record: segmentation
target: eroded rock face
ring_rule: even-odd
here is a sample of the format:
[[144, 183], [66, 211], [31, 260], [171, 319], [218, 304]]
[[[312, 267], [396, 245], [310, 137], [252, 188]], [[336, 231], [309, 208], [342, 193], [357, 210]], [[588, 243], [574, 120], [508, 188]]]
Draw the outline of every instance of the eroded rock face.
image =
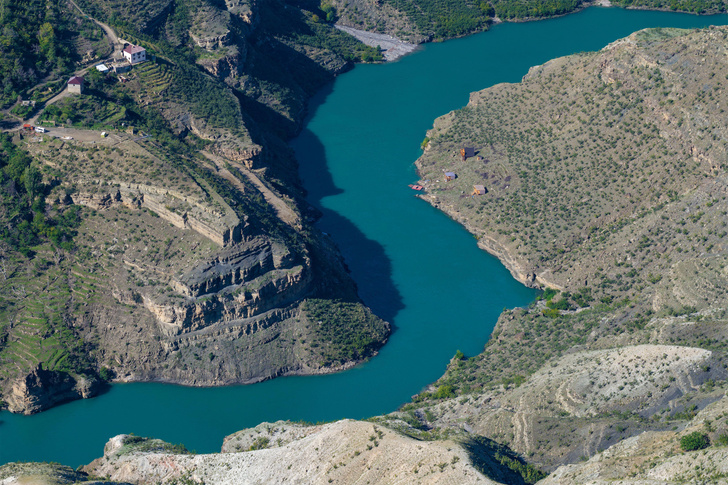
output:
[[240, 49], [236, 46], [232, 46], [227, 48], [228, 53], [223, 56], [202, 59], [197, 62], [213, 76], [227, 81], [230, 85], [237, 86], [239, 83], [238, 77], [241, 73], [246, 54], [246, 49]]
[[95, 378], [83, 376], [73, 376], [65, 372], [44, 370], [39, 364], [31, 373], [16, 381], [12, 386], [11, 391], [5, 398], [8, 404], [8, 411], [25, 414], [31, 414], [41, 411], [61, 402], [74, 399], [94, 397], [98, 391], [99, 383]]
[[[167, 452], [138, 453], [134, 452], [118, 453], [123, 436], [112, 438], [113, 444], [107, 445], [104, 455], [84, 468], [87, 473], [140, 484], [145, 484], [187, 476], [193, 479], [217, 484], [264, 483], [348, 484], [355, 483], [382, 484], [386, 483], [457, 484], [497, 484], [477, 471], [464, 447], [452, 441], [418, 441], [376, 424], [347, 420], [317, 426], [302, 426], [285, 422], [267, 423], [226, 438], [222, 453], [199, 455], [174, 454]], [[132, 447], [121, 445], [131, 451]]]
[[118, 205], [136, 210], [146, 208], [177, 227], [182, 229], [189, 228], [223, 246], [242, 241], [246, 233], [247, 221], [241, 220], [229, 206], [222, 201], [218, 201], [219, 209], [215, 209], [209, 204], [190, 196], [165, 188], [144, 184], [116, 181], [109, 183], [110, 187], [101, 186], [99, 191], [94, 193], [80, 192], [70, 195], [73, 203], [86, 206], [96, 210], [102, 210]]
[[[213, 260], [200, 263], [177, 280], [176, 288], [188, 297], [198, 297], [206, 294], [218, 292], [229, 286], [238, 285], [244, 282], [249, 281], [271, 270], [290, 266], [290, 253], [282, 244], [273, 244], [265, 238], [257, 237], [250, 241], [219, 252]], [[274, 262], [274, 251], [277, 257]], [[281, 254], [285, 254], [285, 259]]]
[[174, 303], [147, 295], [143, 296], [144, 305], [154, 316], [163, 332], [169, 336], [196, 331], [214, 324], [220, 325], [252, 318], [276, 308], [286, 308], [312, 291], [312, 274], [307, 260], [296, 263], [293, 256], [285, 245], [260, 236], [248, 241], [234, 245], [215, 254], [214, 258], [199, 264], [180, 276], [170, 280], [170, 285], [180, 294], [186, 297], [182, 302], [174, 299]]
[[258, 279], [253, 279], [249, 283], [257, 288], [248, 289], [244, 283], [228, 293], [214, 294], [198, 299], [191, 299], [184, 303], [176, 305], [161, 304], [145, 299], [145, 306], [154, 315], [166, 335], [176, 335], [202, 329], [212, 324], [227, 323], [251, 318], [275, 308], [283, 308], [298, 300], [310, 291], [311, 273], [300, 266], [289, 271], [270, 271], [260, 278], [260, 287], [256, 284]]

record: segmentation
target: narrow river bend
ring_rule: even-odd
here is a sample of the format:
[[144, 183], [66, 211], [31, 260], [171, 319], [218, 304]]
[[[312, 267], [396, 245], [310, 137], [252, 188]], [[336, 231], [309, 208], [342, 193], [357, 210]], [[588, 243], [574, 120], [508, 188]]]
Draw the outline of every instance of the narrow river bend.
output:
[[12, 461], [56, 461], [76, 467], [101, 455], [107, 438], [123, 432], [156, 437], [202, 452], [218, 452], [224, 436], [240, 429], [279, 419], [318, 421], [347, 417], [362, 418], [392, 411], [442, 374], [448, 361], [459, 348], [469, 356], [482, 350], [503, 307], [527, 305], [536, 294], [515, 281], [498, 261], [476, 247], [476, 241], [464, 229], [414, 196], [406, 185], [416, 180], [413, 162], [418, 156], [420, 143], [435, 117], [467, 104], [469, 93], [501, 82], [518, 82], [531, 66], [578, 51], [595, 50], [638, 29], [649, 27], [695, 27], [728, 23], [727, 15], [712, 17], [594, 7], [562, 18], [526, 23], [497, 25], [489, 32], [426, 47], [392, 64], [358, 66], [321, 92], [311, 103], [311, 116], [302, 135], [293, 142], [311, 202], [325, 213], [319, 225], [340, 246], [365, 302], [397, 328], [379, 355], [368, 363], [337, 375], [281, 378], [255, 385], [200, 389], [158, 384], [114, 385], [107, 394], [90, 400], [72, 402], [31, 417], [0, 413], [0, 464]]

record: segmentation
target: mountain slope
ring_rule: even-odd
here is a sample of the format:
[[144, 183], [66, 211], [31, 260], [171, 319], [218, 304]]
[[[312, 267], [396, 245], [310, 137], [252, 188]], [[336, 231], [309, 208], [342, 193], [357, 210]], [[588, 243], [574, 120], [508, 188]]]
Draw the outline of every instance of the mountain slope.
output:
[[[0, 159], [3, 170], [2, 297], [0, 332], [0, 394], [12, 412], [33, 413], [70, 398], [94, 396], [103, 380], [156, 380], [191, 385], [216, 385], [254, 382], [280, 375], [337, 371], [369, 357], [385, 342], [391, 329], [361, 304], [336, 248], [311, 225], [317, 214], [303, 199], [295, 162], [285, 143], [300, 127], [308, 97], [361, 55], [382, 56], [331, 26], [314, 22], [310, 11], [276, 2], [223, 5], [193, 1], [185, 3], [79, 3], [80, 8], [117, 28], [123, 40], [145, 44], [151, 59], [122, 75], [104, 75], [93, 69], [102, 51], [86, 59], [70, 56], [65, 60], [87, 76], [84, 95], [57, 96], [41, 110], [19, 114], [45, 125], [49, 132], [41, 136], [10, 126]], [[90, 24], [90, 20], [68, 4], [67, 23]], [[122, 20], [118, 12], [135, 12]]]
[[[725, 49], [728, 30], [722, 27], [693, 31], [656, 29], [638, 32], [599, 51], [557, 59], [531, 69], [520, 84], [502, 84], [471, 95], [468, 106], [436, 120], [424, 153], [417, 163], [426, 193], [421, 197], [452, 216], [478, 237], [480, 246], [501, 258], [516, 278], [531, 285], [548, 287], [542, 300], [528, 308], [503, 313], [484, 352], [476, 357], [454, 359], [444, 377], [408, 407], [418, 413], [430, 412], [426, 426], [453, 428], [465, 415], [469, 430], [510, 445], [535, 465], [552, 470], [561, 464], [572, 463], [642, 431], [680, 428], [694, 413], [723, 396], [726, 379], [726, 231], [725, 124], [721, 122], [728, 78]], [[475, 146], [475, 154], [464, 161], [459, 149]], [[485, 185], [486, 195], [470, 195], [474, 185]], [[442, 174], [444, 170], [457, 172], [456, 180], [446, 182]], [[447, 394], [464, 398], [439, 403]]]

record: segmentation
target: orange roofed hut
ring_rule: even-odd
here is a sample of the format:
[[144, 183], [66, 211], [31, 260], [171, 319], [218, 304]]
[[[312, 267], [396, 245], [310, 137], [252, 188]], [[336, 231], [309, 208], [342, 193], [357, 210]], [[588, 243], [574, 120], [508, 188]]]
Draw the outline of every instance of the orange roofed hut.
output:
[[460, 150], [460, 154], [462, 158], [463, 162], [467, 160], [467, 158], [474, 157], [475, 155], [475, 148], [471, 147], [465, 147]]
[[487, 189], [482, 185], [474, 185], [473, 187], [473, 191], [470, 195], [484, 195], [487, 193]]

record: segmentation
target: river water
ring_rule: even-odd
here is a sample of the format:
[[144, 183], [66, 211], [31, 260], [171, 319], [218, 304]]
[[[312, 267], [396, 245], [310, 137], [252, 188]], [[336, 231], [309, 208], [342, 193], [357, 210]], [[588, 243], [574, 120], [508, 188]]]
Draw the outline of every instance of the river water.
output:
[[316, 421], [366, 417], [392, 411], [441, 375], [447, 363], [458, 349], [471, 356], [482, 350], [502, 309], [529, 304], [536, 293], [517, 283], [497, 260], [477, 248], [475, 239], [458, 225], [414, 196], [406, 185], [417, 180], [413, 163], [419, 154], [419, 146], [434, 118], [468, 103], [468, 93], [502, 82], [518, 82], [531, 66], [575, 52], [597, 49], [642, 27], [696, 27], [728, 23], [728, 16], [700, 17], [691, 15], [594, 7], [565, 17], [537, 22], [497, 25], [489, 32], [425, 47], [415, 53], [391, 64], [358, 66], [315, 96], [306, 128], [292, 144], [298, 158], [310, 201], [325, 214], [318, 225], [340, 246], [365, 302], [396, 327], [394, 334], [376, 358], [349, 371], [337, 375], [281, 378], [255, 385], [202, 389], [150, 383], [115, 385], [105, 395], [89, 400], [72, 402], [31, 417], [0, 413], [0, 464], [11, 461], [56, 461], [76, 467], [101, 455], [107, 438], [123, 432], [156, 437], [202, 452], [218, 451], [225, 435], [259, 423], [282, 419]]

